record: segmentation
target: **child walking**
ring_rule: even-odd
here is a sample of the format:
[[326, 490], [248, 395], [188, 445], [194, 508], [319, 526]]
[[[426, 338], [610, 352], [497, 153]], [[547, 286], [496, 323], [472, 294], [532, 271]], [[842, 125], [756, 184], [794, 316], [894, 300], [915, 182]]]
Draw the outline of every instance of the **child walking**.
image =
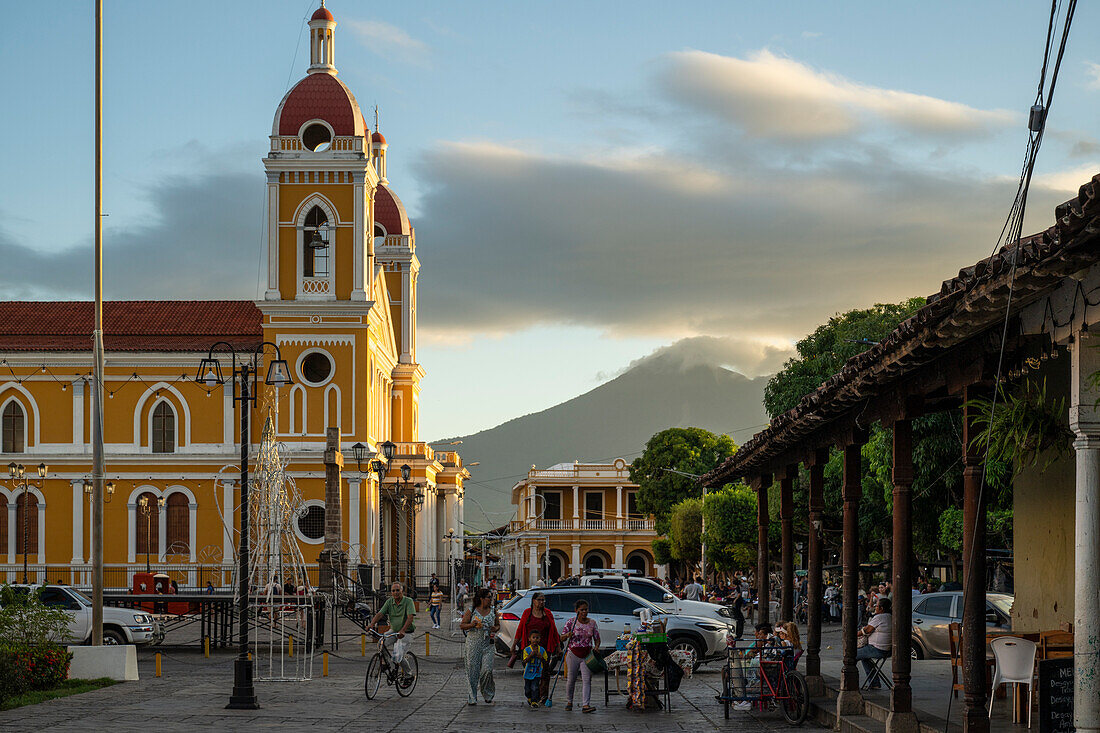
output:
[[532, 630], [529, 634], [529, 645], [522, 651], [522, 660], [525, 664], [524, 675], [524, 694], [531, 707], [536, 708], [540, 707], [540, 688], [545, 666], [549, 659], [548, 651], [540, 645], [541, 635], [538, 630]]

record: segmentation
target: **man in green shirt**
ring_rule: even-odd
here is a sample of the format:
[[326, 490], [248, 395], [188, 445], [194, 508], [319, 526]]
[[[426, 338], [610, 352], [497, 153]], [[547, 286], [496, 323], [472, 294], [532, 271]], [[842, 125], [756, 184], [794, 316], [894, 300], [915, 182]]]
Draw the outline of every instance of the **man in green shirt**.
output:
[[396, 637], [387, 637], [394, 642], [392, 652], [395, 662], [401, 663], [403, 671], [407, 671], [403, 661], [407, 645], [405, 641], [405, 635], [416, 630], [413, 622], [415, 615], [415, 607], [412, 599], [404, 595], [402, 583], [394, 582], [391, 587], [391, 594], [377, 614], [372, 619], [367, 631], [373, 631], [375, 627], [382, 618], [386, 618], [391, 631], [396, 633]]

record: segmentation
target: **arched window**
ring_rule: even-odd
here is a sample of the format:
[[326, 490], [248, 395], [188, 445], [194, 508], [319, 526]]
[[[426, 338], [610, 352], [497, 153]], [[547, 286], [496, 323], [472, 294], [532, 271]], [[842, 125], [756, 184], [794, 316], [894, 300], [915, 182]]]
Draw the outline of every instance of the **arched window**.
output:
[[[159, 506], [157, 496], [151, 492], [144, 492], [138, 498], [136, 510], [136, 553], [141, 554], [159, 554]], [[146, 503], [142, 507], [142, 499], [147, 499]]]
[[314, 206], [308, 213], [305, 219], [303, 237], [303, 269], [302, 273], [304, 277], [329, 277], [329, 234], [327, 217], [320, 207]]
[[[20, 492], [16, 502], [16, 555], [35, 554], [39, 553], [38, 540], [38, 499], [34, 494], [27, 492]], [[24, 549], [24, 536], [26, 540], [26, 549]]]
[[4, 408], [2, 418], [2, 453], [22, 453], [25, 449], [24, 437], [25, 427], [25, 419], [23, 410], [20, 404], [13, 399]]
[[160, 401], [154, 409], [152, 420], [152, 452], [157, 453], [174, 453], [176, 443], [175, 438], [175, 415], [170, 405], [164, 401]]
[[166, 504], [166, 554], [185, 555], [190, 555], [190, 517], [189, 498], [183, 493], [178, 491], [169, 495]]

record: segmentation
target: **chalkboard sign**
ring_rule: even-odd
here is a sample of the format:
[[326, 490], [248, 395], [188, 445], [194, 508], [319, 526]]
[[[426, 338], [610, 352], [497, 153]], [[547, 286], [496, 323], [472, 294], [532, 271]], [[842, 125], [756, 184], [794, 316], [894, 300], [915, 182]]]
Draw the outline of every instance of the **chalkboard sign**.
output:
[[1063, 658], [1039, 661], [1039, 733], [1073, 733], [1075, 729], [1073, 722], [1074, 680], [1073, 658]]

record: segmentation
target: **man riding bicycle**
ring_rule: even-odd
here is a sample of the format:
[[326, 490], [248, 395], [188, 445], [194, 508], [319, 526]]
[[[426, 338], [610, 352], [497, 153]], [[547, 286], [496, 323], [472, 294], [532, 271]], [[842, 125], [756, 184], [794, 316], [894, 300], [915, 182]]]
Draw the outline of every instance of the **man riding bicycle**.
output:
[[367, 631], [371, 632], [382, 618], [386, 617], [390, 630], [396, 634], [387, 636], [383, 643], [392, 643], [391, 653], [395, 662], [399, 664], [403, 672], [408, 672], [407, 665], [403, 662], [408, 643], [405, 639], [405, 634], [411, 634], [415, 629], [413, 622], [415, 614], [415, 607], [412, 599], [404, 595], [402, 584], [395, 581], [391, 587], [391, 597], [387, 599], [381, 609], [372, 619]]

